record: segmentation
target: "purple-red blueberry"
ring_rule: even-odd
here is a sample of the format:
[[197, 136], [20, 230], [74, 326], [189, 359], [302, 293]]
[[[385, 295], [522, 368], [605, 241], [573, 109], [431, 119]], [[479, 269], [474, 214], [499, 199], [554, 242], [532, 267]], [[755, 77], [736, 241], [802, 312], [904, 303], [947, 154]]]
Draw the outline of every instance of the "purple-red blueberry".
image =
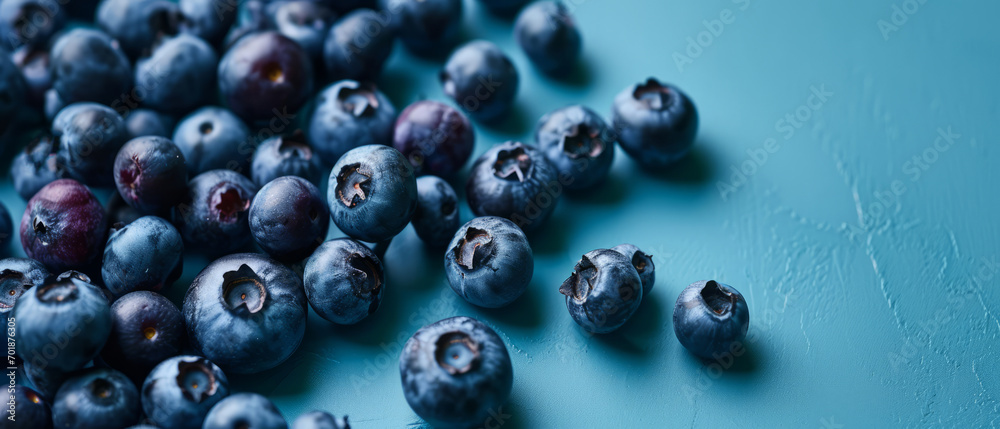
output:
[[61, 179], [46, 185], [29, 201], [21, 221], [20, 236], [25, 253], [30, 257], [43, 263], [52, 270], [57, 272], [76, 268], [85, 268], [101, 254], [106, 231], [104, 210], [97, 199], [87, 187], [71, 179]]

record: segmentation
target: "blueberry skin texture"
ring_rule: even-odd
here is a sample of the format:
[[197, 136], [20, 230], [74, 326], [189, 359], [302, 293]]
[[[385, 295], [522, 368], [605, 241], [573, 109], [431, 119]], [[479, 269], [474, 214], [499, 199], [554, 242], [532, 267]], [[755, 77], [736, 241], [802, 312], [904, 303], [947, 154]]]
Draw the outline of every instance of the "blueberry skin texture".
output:
[[673, 321], [675, 334], [681, 344], [693, 354], [705, 359], [717, 359], [741, 347], [749, 328], [749, 310], [744, 297], [732, 287], [712, 280], [692, 283], [681, 292], [674, 306]]
[[159, 292], [170, 286], [180, 275], [182, 270], [184, 246], [181, 235], [173, 225], [161, 218], [153, 216], [144, 216], [125, 226], [112, 231], [105, 247], [101, 271], [105, 286], [109, 290], [117, 297], [139, 290]]
[[557, 171], [538, 148], [518, 142], [510, 141], [493, 147], [476, 160], [472, 167], [466, 187], [466, 197], [470, 207], [477, 216], [497, 216], [509, 219], [527, 232], [535, 231], [545, 222], [554, 210], [559, 195], [560, 185]]
[[419, 238], [427, 245], [433, 247], [444, 247], [449, 243], [460, 225], [460, 214], [458, 208], [458, 197], [450, 184], [437, 176], [424, 176], [417, 179], [417, 207], [411, 219], [411, 223]]
[[315, 410], [303, 414], [294, 420], [290, 429], [351, 429], [346, 415], [342, 418], [335, 417], [326, 412]]
[[643, 252], [637, 247], [631, 244], [621, 244], [610, 249], [625, 256], [632, 264], [639, 275], [643, 290], [643, 296], [648, 296], [655, 283], [655, 266], [652, 259], [652, 255]]
[[10, 396], [13, 398], [16, 410], [16, 418], [13, 422], [5, 418], [5, 423], [4, 428], [9, 429], [52, 429], [51, 408], [50, 403], [38, 392], [32, 389], [19, 384], [13, 387], [13, 391]]
[[150, 57], [141, 59], [136, 63], [135, 78], [136, 86], [143, 88], [143, 105], [161, 112], [178, 115], [187, 113], [211, 101], [215, 94], [216, 74], [219, 59], [213, 48], [206, 42], [194, 36], [183, 34], [167, 39], [157, 46]]
[[313, 1], [289, 1], [278, 3], [274, 15], [274, 25], [279, 32], [298, 43], [305, 50], [314, 66], [323, 67], [323, 54], [325, 39], [329, 30], [336, 18], [336, 14], [325, 3]]
[[170, 301], [162, 295], [148, 291], [139, 291], [129, 293], [116, 300], [111, 307], [112, 329], [101, 355], [105, 363], [129, 376], [131, 379], [141, 381], [158, 364], [164, 360], [180, 353], [185, 339], [185, 330], [180, 310]]
[[9, 212], [6, 207], [0, 202], [0, 250], [5, 249], [10, 244], [13, 233], [13, 222]]
[[53, 182], [41, 189], [28, 203], [20, 224], [20, 237], [23, 248], [28, 257], [38, 260], [55, 272], [86, 267], [100, 255], [106, 233], [104, 210], [94, 195], [84, 186], [70, 179], [62, 179]]
[[193, 281], [184, 299], [183, 311], [190, 341], [195, 349], [230, 374], [252, 374], [273, 368], [286, 360], [298, 347], [304, 337], [307, 305], [301, 278], [288, 268], [261, 254], [234, 254], [219, 259], [207, 266]]
[[249, 213], [250, 230], [256, 243], [267, 253], [280, 261], [296, 261], [307, 257], [320, 245], [327, 235], [330, 219], [328, 209], [317, 187], [303, 178], [291, 176], [284, 176], [271, 181], [261, 188], [251, 205]]
[[569, 190], [577, 191], [596, 187], [606, 179], [613, 163], [615, 139], [613, 133], [597, 113], [583, 106], [573, 105], [550, 112], [541, 118], [536, 126], [535, 139], [538, 146], [547, 158], [558, 171], [562, 184]]
[[474, 129], [468, 119], [459, 111], [440, 102], [425, 100], [410, 104], [397, 118], [393, 138], [393, 146], [409, 160], [418, 174], [431, 174], [450, 178], [464, 166], [473, 152], [475, 141]]
[[228, 379], [219, 367], [207, 359], [197, 356], [177, 356], [165, 360], [152, 370], [143, 383], [141, 393], [142, 408], [149, 419], [160, 427], [182, 429], [200, 429], [205, 418], [213, 406], [230, 394]]
[[[13, 313], [17, 322], [15, 338], [20, 338], [17, 351], [25, 361], [37, 366], [36, 370], [68, 373], [82, 367], [99, 354], [111, 331], [112, 324], [109, 304], [103, 293], [97, 287], [75, 278], [51, 280], [32, 288], [20, 297]], [[58, 339], [60, 344], [66, 343], [51, 359], [53, 338]]]
[[3, 46], [10, 51], [21, 46], [44, 47], [55, 33], [61, 30], [65, 25], [67, 17], [62, 5], [66, 2], [61, 2], [57, 0], [4, 0], [0, 5], [0, 32], [5, 35]]
[[331, 81], [337, 81], [346, 79], [362, 81], [375, 81], [381, 73], [385, 62], [391, 53], [395, 37], [389, 23], [383, 20], [378, 13], [368, 9], [359, 9], [348, 14], [334, 24], [326, 37], [324, 47], [324, 58], [326, 67], [327, 79]]
[[125, 427], [138, 423], [140, 416], [139, 394], [135, 385], [123, 374], [115, 370], [103, 368], [90, 368], [69, 379], [59, 388], [52, 406], [53, 425], [59, 428], [90, 429], [100, 429]]
[[480, 307], [497, 308], [508, 305], [522, 295], [527, 288], [533, 273], [533, 255], [532, 250], [522, 230], [509, 220], [497, 217], [488, 216], [475, 218], [464, 225], [456, 232], [444, 255], [445, 271], [452, 289], [467, 301]]
[[157, 136], [169, 138], [172, 134], [175, 124], [175, 120], [171, 117], [149, 109], [136, 109], [129, 112], [128, 116], [125, 117], [125, 124], [131, 138], [135, 138], [145, 136]]
[[[509, 399], [513, 382], [513, 370], [508, 352], [500, 337], [488, 326], [477, 320], [466, 317], [452, 317], [426, 326], [417, 331], [406, 343], [400, 357], [400, 372], [404, 395], [412, 410], [433, 427], [440, 428], [465, 428], [481, 425], [489, 416], [489, 412], [503, 405]], [[458, 359], [451, 358], [454, 352]]]
[[196, 249], [210, 255], [220, 255], [235, 251], [250, 243], [249, 210], [253, 199], [258, 189], [248, 178], [230, 170], [210, 170], [195, 177], [189, 182], [187, 199], [174, 209], [174, 223], [182, 235], [186, 248]]
[[444, 93], [463, 109], [468, 115], [477, 120], [487, 122], [494, 122], [504, 116], [513, 104], [517, 94], [519, 83], [518, 73], [512, 62], [494, 43], [483, 40], [474, 40], [463, 45], [452, 53], [439, 77]]
[[182, 201], [187, 189], [188, 176], [183, 153], [174, 143], [165, 137], [145, 136], [133, 139], [126, 143], [119, 152], [114, 163], [113, 177], [119, 194], [125, 202], [144, 213], [155, 214], [163, 213]]
[[308, 260], [304, 272], [305, 292], [311, 307], [322, 317], [331, 322], [343, 325], [348, 325], [357, 323], [374, 313], [379, 308], [384, 290], [384, 269], [381, 261], [372, 250], [356, 241], [343, 238], [328, 241], [321, 245]]
[[459, 39], [462, 24], [463, 8], [462, 0], [431, 0], [419, 1], [397, 0], [383, 0], [384, 8], [390, 12], [393, 27], [397, 35], [407, 49], [420, 56], [429, 57], [436, 56], [451, 49]]
[[416, 208], [417, 196], [416, 180], [411, 166], [401, 153], [390, 147], [378, 145], [367, 145], [347, 152], [331, 170], [327, 196], [333, 221], [343, 232], [356, 239], [368, 242], [380, 242], [391, 238], [403, 230], [409, 222]]
[[513, 16], [526, 4], [532, 0], [479, 0], [479, 3], [492, 13], [501, 16]]
[[618, 141], [625, 152], [643, 167], [652, 170], [662, 169], [677, 161], [689, 152], [696, 138], [699, 120], [695, 105], [687, 95], [675, 86], [662, 83], [654, 78], [649, 78], [645, 83], [637, 84], [625, 89], [615, 97], [612, 113], [613, 128], [618, 132]]
[[265, 121], [297, 110], [305, 104], [313, 89], [313, 68], [307, 53], [294, 41], [277, 32], [268, 31], [245, 36], [228, 50], [219, 63], [218, 72], [218, 86], [223, 99], [233, 112], [248, 122]]
[[258, 394], [248, 393], [239, 393], [227, 397], [214, 406], [205, 419], [202, 429], [230, 429], [240, 427], [247, 427], [255, 429], [288, 429], [287, 423], [279, 411], [270, 400]]
[[387, 97], [373, 85], [350, 80], [343, 80], [327, 87], [316, 99], [316, 106], [310, 117], [308, 134], [309, 142], [325, 163], [331, 165], [337, 162], [347, 151], [370, 144], [391, 145], [393, 137], [393, 128], [397, 113], [395, 108]]
[[129, 134], [123, 119], [117, 112], [106, 106], [95, 103], [76, 103], [63, 108], [54, 118], [51, 129], [52, 135], [59, 137], [59, 156], [65, 163], [65, 169], [71, 177], [89, 186], [110, 187], [114, 185], [113, 177], [114, 161], [119, 151], [129, 138]]
[[581, 35], [569, 11], [561, 1], [543, 1], [533, 3], [520, 12], [514, 30], [516, 40], [534, 65], [544, 72], [553, 76], [565, 76], [572, 71], [579, 57], [582, 47]]
[[262, 187], [271, 181], [283, 176], [295, 176], [300, 177], [317, 186], [322, 176], [322, 170], [320, 158], [306, 141], [304, 135], [299, 131], [290, 136], [280, 136], [267, 139], [258, 146], [253, 155], [251, 166], [252, 177], [255, 184]]
[[48, 135], [42, 135], [31, 142], [20, 152], [15, 157], [10, 168], [13, 187], [20, 197], [26, 201], [31, 199], [39, 190], [53, 181], [69, 177], [64, 165], [58, 154], [58, 139]]
[[249, 143], [251, 138], [249, 128], [232, 112], [223, 108], [211, 106], [199, 109], [183, 119], [174, 131], [172, 140], [183, 153], [188, 170], [189, 176], [193, 177], [209, 170], [226, 169], [244, 173], [249, 171], [252, 149]]
[[237, 11], [231, 0], [179, 0], [178, 5], [181, 13], [184, 18], [180, 25], [180, 32], [191, 34], [204, 40], [213, 46], [220, 46], [225, 38], [227, 33], [236, 21]]
[[33, 259], [23, 258], [7, 258], [0, 260], [0, 314], [10, 312], [20, 296], [33, 287], [41, 284], [48, 278], [50, 274], [43, 264]]
[[65, 33], [56, 40], [51, 52], [50, 67], [52, 71], [53, 87], [59, 102], [64, 105], [84, 101], [90, 101], [108, 104], [120, 99], [122, 95], [130, 93], [132, 80], [132, 69], [129, 61], [119, 47], [118, 43], [108, 35], [98, 30], [77, 28]]
[[98, 7], [95, 22], [106, 32], [117, 40], [126, 54], [133, 59], [149, 55], [155, 44], [163, 38], [177, 33], [179, 24], [182, 19], [178, 5], [174, 2], [163, 0], [103, 0]]
[[597, 249], [585, 254], [575, 266], [573, 274], [561, 285], [559, 292], [566, 296], [567, 309], [576, 323], [589, 333], [602, 334], [609, 333], [621, 327], [636, 311], [642, 299], [642, 285], [638, 274], [632, 264], [624, 255], [610, 249]]

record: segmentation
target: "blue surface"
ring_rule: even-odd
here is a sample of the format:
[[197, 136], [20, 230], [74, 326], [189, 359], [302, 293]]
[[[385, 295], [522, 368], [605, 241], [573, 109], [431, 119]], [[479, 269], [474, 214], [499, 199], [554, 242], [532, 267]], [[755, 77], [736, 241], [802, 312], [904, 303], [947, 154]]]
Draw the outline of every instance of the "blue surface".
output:
[[[470, 315], [493, 325], [506, 342], [514, 362], [515, 384], [511, 403], [502, 409], [504, 428], [581, 427], [896, 427], [900, 426], [995, 427], [1000, 423], [1000, 382], [997, 350], [1000, 321], [998, 203], [997, 138], [1000, 38], [996, 30], [999, 3], [881, 0], [829, 2], [784, 0], [638, 1], [568, 0], [584, 33], [584, 65], [570, 82], [555, 82], [536, 73], [513, 42], [510, 23], [488, 16], [468, 1], [466, 38], [490, 38], [511, 55], [523, 76], [515, 114], [498, 127], [477, 126], [477, 154], [506, 139], [528, 139], [535, 120], [545, 112], [572, 103], [583, 103], [607, 115], [616, 92], [651, 75], [680, 85], [701, 109], [701, 132], [696, 151], [673, 171], [656, 177], [639, 171], [619, 150], [609, 183], [591, 195], [562, 199], [544, 233], [532, 240], [537, 262], [530, 290], [508, 309], [476, 309], [457, 298], [444, 281], [442, 256], [424, 250], [409, 227], [388, 251], [385, 304], [373, 318], [355, 327], [335, 327], [311, 313], [306, 342], [287, 364], [256, 377], [235, 377], [236, 388], [268, 394], [289, 419], [315, 407], [350, 416], [355, 427], [395, 428], [422, 425], [403, 398], [397, 365], [400, 345], [420, 326], [452, 315]], [[615, 334], [588, 337], [572, 321], [557, 290], [582, 253], [628, 241], [654, 254], [658, 282], [632, 321]], [[752, 313], [748, 353], [726, 368], [708, 366], [686, 353], [674, 337], [670, 312], [678, 293], [690, 282], [710, 278], [726, 282], [744, 293]], [[434, 76], [441, 64], [414, 59], [397, 46], [381, 84], [399, 108], [421, 97], [444, 98]], [[187, 260], [184, 279], [170, 294], [176, 301], [205, 261]], [[25, 206], [7, 186], [1, 195], [17, 218]], [[678, 67], [676, 55], [688, 55], [689, 38], [707, 45]], [[720, 15], [728, 21], [711, 41], [703, 32]], [[896, 18], [896, 31], [879, 22], [893, 23], [894, 5], [916, 12]], [[803, 118], [796, 129], [785, 117], [798, 113]], [[957, 135], [951, 141], [937, 137], [948, 130]]]

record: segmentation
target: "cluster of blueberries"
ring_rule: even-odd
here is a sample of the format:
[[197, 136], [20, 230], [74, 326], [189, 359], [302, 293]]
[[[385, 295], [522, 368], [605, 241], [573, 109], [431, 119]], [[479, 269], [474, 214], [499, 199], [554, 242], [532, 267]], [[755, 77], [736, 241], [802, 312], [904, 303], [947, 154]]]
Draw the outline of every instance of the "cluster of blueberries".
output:
[[[383, 257], [391, 240], [409, 224], [429, 249], [443, 251], [447, 278], [454, 292], [475, 306], [495, 308], [511, 304], [527, 289], [534, 267], [528, 237], [546, 222], [563, 192], [585, 192], [602, 184], [610, 171], [616, 145], [647, 170], [667, 169], [690, 151], [699, 125], [695, 105], [680, 89], [652, 78], [623, 90], [614, 100], [610, 125], [592, 110], [579, 104], [552, 111], [537, 122], [533, 145], [515, 141], [495, 145], [472, 163], [463, 194], [476, 218], [462, 225], [454, 183], [474, 152], [475, 134], [470, 119], [485, 123], [503, 119], [517, 95], [519, 76], [512, 62], [494, 43], [480, 40], [459, 45], [463, 0], [15, 0], [0, 1], [0, 61], [0, 147], [20, 149], [10, 166], [14, 189], [28, 202], [18, 232], [26, 258], [0, 259], [0, 311], [9, 317], [8, 343], [16, 345], [18, 376], [29, 381], [15, 386], [16, 416], [4, 428], [289, 428], [284, 417], [268, 399], [257, 394], [231, 393], [226, 374], [253, 374], [273, 368], [290, 358], [304, 339], [308, 308], [335, 325], [362, 322], [379, 308], [386, 286]], [[509, 398], [514, 379], [510, 358], [501, 338], [483, 322], [458, 316], [423, 327], [406, 343], [399, 360], [405, 398], [420, 418], [437, 427], [476, 427]], [[652, 257], [631, 244], [585, 253], [560, 289], [571, 317], [587, 332], [603, 335], [624, 325], [656, 281]], [[676, 337], [699, 357], [716, 358], [739, 347], [749, 328], [748, 305], [737, 290], [712, 280], [692, 284], [680, 294], [673, 313]], [[572, 73], [581, 50], [581, 35], [567, 7], [555, 1], [479, 0], [493, 14], [515, 16], [514, 37], [536, 68], [557, 79]], [[435, 100], [418, 100], [399, 112], [375, 83], [397, 39], [416, 56], [447, 59], [438, 77], [443, 92], [458, 108]], [[180, 307], [160, 294], [180, 277], [186, 250], [213, 259], [191, 283]], [[295, 419], [292, 429], [348, 428], [347, 419], [316, 410]], [[15, 230], [10, 214], [0, 204], [0, 245], [8, 245]], [[105, 208], [90, 188], [116, 189]], [[349, 237], [326, 240], [331, 221]]]

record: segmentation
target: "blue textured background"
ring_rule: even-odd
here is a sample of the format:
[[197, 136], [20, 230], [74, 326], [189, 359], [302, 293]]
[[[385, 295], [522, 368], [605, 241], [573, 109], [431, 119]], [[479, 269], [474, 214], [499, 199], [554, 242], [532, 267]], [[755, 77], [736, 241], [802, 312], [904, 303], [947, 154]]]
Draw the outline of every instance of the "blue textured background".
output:
[[[471, 315], [494, 326], [506, 342], [515, 366], [515, 388], [501, 427], [778, 427], [997, 426], [1000, 421], [1000, 384], [997, 361], [1000, 303], [997, 277], [1000, 264], [996, 154], [1000, 36], [995, 29], [1000, 3], [984, 1], [857, 0], [834, 2], [791, 0], [628, 1], [568, 0], [584, 35], [584, 64], [570, 82], [551, 81], [534, 71], [513, 41], [510, 22], [491, 17], [468, 1], [466, 38], [490, 38], [511, 54], [523, 77], [515, 113], [499, 127], [477, 126], [477, 154], [505, 139], [528, 139], [535, 120], [547, 111], [577, 102], [607, 114], [616, 92], [651, 75], [679, 85], [696, 101], [702, 118], [697, 150], [673, 171], [657, 177], [639, 172], [620, 150], [609, 182], [592, 196], [563, 198], [545, 231], [533, 240], [536, 263], [531, 289], [508, 309], [477, 309], [456, 298], [444, 281], [441, 256], [425, 251], [409, 227], [387, 253], [388, 282], [384, 305], [373, 318], [355, 327], [334, 327], [311, 313], [306, 342], [288, 363], [262, 375], [235, 379], [238, 388], [268, 394], [289, 419], [314, 407], [348, 415], [358, 428], [421, 426], [402, 396], [397, 366], [399, 347], [420, 326], [452, 315]], [[570, 319], [557, 289], [583, 252], [628, 241], [654, 254], [658, 282], [632, 321], [618, 332], [602, 337], [586, 336]], [[709, 366], [688, 355], [675, 339], [671, 321], [672, 303], [684, 285], [711, 277], [741, 289], [752, 311], [748, 353], [732, 365]], [[415, 59], [397, 46], [381, 84], [400, 108], [420, 97], [443, 98], [434, 77], [441, 64]], [[188, 258], [184, 278], [170, 294], [177, 300], [205, 262]], [[5, 186], [1, 197], [18, 219], [25, 205]], [[720, 14], [729, 21], [717, 36], [702, 34]], [[810, 98], [816, 89], [833, 95]], [[937, 139], [950, 130], [954, 138]]]

